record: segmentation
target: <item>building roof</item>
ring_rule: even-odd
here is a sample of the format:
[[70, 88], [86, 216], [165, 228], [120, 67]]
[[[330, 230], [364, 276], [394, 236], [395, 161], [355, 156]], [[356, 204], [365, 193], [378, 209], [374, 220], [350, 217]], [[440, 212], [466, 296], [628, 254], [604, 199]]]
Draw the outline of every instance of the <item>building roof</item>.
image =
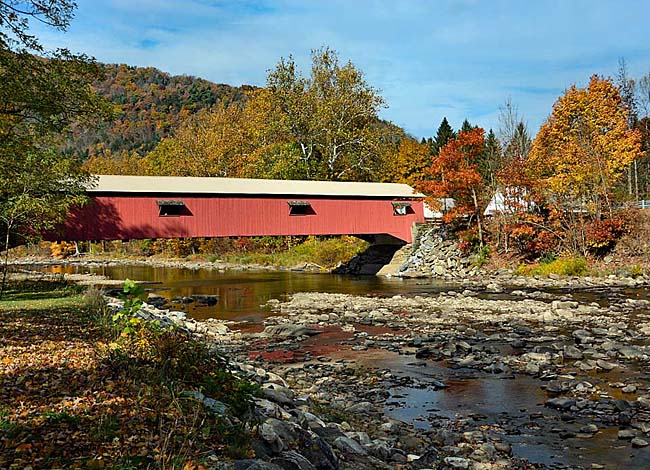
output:
[[136, 176], [97, 175], [94, 184], [88, 186], [87, 191], [93, 193], [138, 193], [161, 194], [214, 194], [315, 196], [368, 197], [407, 198], [424, 198], [423, 194], [415, 192], [413, 188], [406, 184], [384, 183], [316, 181], [253, 179], [205, 177]]

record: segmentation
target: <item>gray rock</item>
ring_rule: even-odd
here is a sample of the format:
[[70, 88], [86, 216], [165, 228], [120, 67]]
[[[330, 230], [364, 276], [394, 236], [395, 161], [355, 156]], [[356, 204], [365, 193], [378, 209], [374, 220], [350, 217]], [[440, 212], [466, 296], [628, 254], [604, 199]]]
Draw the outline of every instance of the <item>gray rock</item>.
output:
[[631, 442], [632, 446], [636, 448], [646, 447], [650, 444], [647, 440], [640, 438], [636, 437], [631, 440]]
[[618, 365], [610, 362], [605, 361], [601, 359], [597, 359], [599, 360], [596, 360], [596, 365], [600, 368], [607, 371], [613, 370], [614, 368], [618, 367]]
[[642, 409], [650, 409], [650, 396], [639, 396], [636, 401]]
[[245, 460], [239, 460], [234, 462], [233, 470], [283, 470], [282, 467], [272, 463], [266, 462], [262, 460], [256, 459], [249, 459]]
[[368, 451], [362, 446], [354, 440], [345, 436], [337, 437], [334, 442], [334, 446], [345, 454], [362, 455], [367, 455]]
[[309, 328], [303, 325], [299, 325], [284, 323], [276, 325], [270, 325], [265, 328], [263, 332], [258, 335], [264, 337], [288, 337], [313, 336], [322, 333], [320, 330]]
[[644, 354], [639, 348], [632, 346], [623, 346], [618, 350], [618, 354], [625, 359], [629, 359], [633, 360], [642, 358]]
[[264, 397], [273, 402], [277, 403], [281, 405], [286, 405], [291, 407], [295, 406], [295, 402], [290, 398], [282, 391], [269, 388], [262, 388], [261, 391]]
[[637, 388], [635, 385], [631, 384], [630, 384], [620, 389], [624, 393], [632, 393], [636, 392]]
[[285, 470], [316, 470], [316, 467], [307, 459], [296, 451], [290, 450], [288, 451], [282, 452], [279, 456], [272, 459], [271, 462], [278, 465]]
[[625, 430], [619, 430], [618, 433], [618, 439], [623, 440], [630, 440], [636, 437], [636, 432], [633, 430], [627, 429], [623, 429]]
[[445, 457], [444, 461], [449, 467], [459, 469], [466, 469], [470, 468], [471, 460], [465, 458], [457, 457]]
[[564, 347], [563, 353], [565, 358], [578, 360], [583, 358], [583, 355], [581, 351], [576, 347], [572, 345], [569, 345]]
[[590, 423], [580, 428], [579, 432], [585, 434], [594, 434], [598, 432], [599, 428], [594, 424]]
[[576, 405], [576, 400], [571, 398], [563, 397], [553, 398], [548, 400], [545, 405], [554, 408], [562, 410], [567, 410]]
[[361, 414], [365, 414], [369, 413], [372, 409], [373, 405], [369, 402], [365, 401], [363, 402], [355, 403], [355, 404], [347, 408], [346, 409], [347, 412]]

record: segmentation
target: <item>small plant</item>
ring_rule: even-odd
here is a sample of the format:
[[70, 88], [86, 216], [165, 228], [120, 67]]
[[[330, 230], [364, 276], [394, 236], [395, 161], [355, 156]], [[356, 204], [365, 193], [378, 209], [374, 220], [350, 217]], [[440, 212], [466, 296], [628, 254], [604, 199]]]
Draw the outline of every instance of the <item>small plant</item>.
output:
[[73, 415], [66, 412], [62, 412], [46, 411], [43, 415], [47, 421], [53, 424], [63, 423], [72, 424], [77, 424], [81, 421], [79, 416]]
[[84, 303], [89, 313], [94, 316], [98, 318], [102, 318], [106, 316], [107, 308], [106, 301], [103, 295], [101, 290], [95, 286], [89, 286], [85, 292], [83, 298]]
[[554, 252], [550, 252], [546, 253], [539, 259], [539, 263], [543, 265], [552, 263], [558, 259], [558, 255]]
[[117, 437], [120, 428], [120, 424], [118, 420], [115, 416], [107, 414], [102, 414], [94, 427], [90, 429], [89, 435], [92, 440], [97, 441], [110, 441]]
[[119, 296], [119, 297], [124, 303], [123, 307], [115, 314], [113, 316], [113, 321], [118, 322], [134, 316], [141, 308], [146, 298], [146, 294], [143, 288], [130, 279], [126, 279], [124, 284], [123, 291]]
[[489, 259], [491, 254], [489, 246], [485, 245], [483, 247], [479, 248], [474, 258], [474, 264], [477, 268], [481, 268], [486, 264]]

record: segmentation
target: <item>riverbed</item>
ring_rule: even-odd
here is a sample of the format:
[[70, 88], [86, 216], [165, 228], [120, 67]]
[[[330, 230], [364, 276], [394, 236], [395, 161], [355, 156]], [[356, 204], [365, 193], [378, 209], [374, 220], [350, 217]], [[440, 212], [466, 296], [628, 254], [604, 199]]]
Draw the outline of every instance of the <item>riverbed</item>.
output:
[[[213, 318], [225, 321], [246, 345], [242, 350], [250, 360], [259, 361], [279, 372], [306, 364], [342, 364], [374, 371], [385, 394], [372, 403], [382, 408], [384, 417], [406, 422], [452, 453], [462, 448], [452, 436], [481, 431], [489, 442], [506, 442], [512, 456], [551, 468], [650, 468], [650, 448], [642, 444], [650, 439], [650, 415], [642, 398], [650, 394], [650, 378], [647, 374], [649, 333], [642, 328], [648, 321], [648, 286], [628, 284], [584, 287], [563, 287], [561, 281], [546, 288], [483, 282], [448, 283], [430, 280], [343, 276], [289, 272], [216, 271], [142, 266], [49, 266], [48, 271], [93, 273], [115, 279], [142, 280], [160, 306], [182, 311], [199, 320]], [[321, 330], [312, 337], [284, 338], [255, 337], [266, 325], [310, 325]], [[332, 385], [325, 392], [341, 402], [346, 394]], [[331, 373], [333, 382], [341, 377]]]

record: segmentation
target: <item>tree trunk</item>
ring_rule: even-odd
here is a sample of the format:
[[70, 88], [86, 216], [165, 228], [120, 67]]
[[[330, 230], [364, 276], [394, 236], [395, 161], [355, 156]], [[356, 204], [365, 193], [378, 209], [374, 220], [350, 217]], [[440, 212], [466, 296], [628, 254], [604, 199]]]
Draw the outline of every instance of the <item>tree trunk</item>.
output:
[[8, 252], [9, 248], [10, 238], [11, 225], [7, 224], [7, 231], [5, 239], [5, 254], [3, 262], [3, 268], [2, 279], [0, 287], [0, 300], [3, 296], [5, 291], [7, 274], [8, 268]]
[[479, 205], [478, 204], [478, 200], [475, 189], [472, 187], [472, 196], [475, 207], [477, 218], [477, 222], [479, 242], [481, 249], [484, 245], [482, 223]]

